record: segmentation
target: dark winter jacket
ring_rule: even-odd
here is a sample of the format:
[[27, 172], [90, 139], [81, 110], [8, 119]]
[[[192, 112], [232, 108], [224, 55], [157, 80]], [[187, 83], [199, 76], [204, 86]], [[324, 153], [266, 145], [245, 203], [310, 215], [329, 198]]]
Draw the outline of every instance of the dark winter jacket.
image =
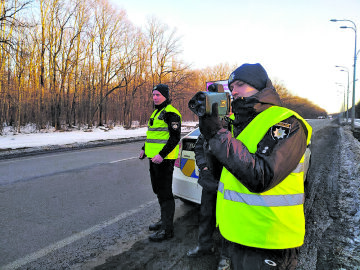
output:
[[[209, 144], [212, 155], [247, 188], [252, 192], [259, 193], [269, 190], [278, 184], [283, 180], [296, 168], [302, 157], [306, 149], [307, 130], [300, 121], [293, 116], [285, 120], [270, 128], [258, 145], [257, 152], [252, 154], [241, 141], [236, 138], [247, 125], [261, 112], [274, 105], [281, 106], [281, 102], [279, 97], [270, 80], [268, 80], [267, 87], [250, 97], [246, 98], [238, 98], [232, 102], [232, 111], [235, 115], [235, 119], [232, 123], [234, 130], [234, 138], [231, 132], [223, 128], [214, 136], [209, 140]], [[280, 127], [286, 132], [279, 137], [276, 131]]]
[[[216, 192], [218, 187], [219, 180], [221, 175], [222, 167], [221, 163], [210, 153], [209, 148], [208, 142], [207, 142], [202, 134], [200, 134], [194, 148], [195, 157], [196, 163], [199, 169], [199, 175], [198, 184], [208, 191], [212, 191]], [[206, 166], [209, 170], [203, 170]]]

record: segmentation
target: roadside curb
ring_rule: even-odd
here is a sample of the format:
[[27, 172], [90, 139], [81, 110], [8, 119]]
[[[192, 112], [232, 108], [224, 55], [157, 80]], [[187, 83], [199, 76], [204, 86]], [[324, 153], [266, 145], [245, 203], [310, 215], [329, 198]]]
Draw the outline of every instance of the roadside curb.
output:
[[[107, 146], [119, 144], [130, 143], [134, 142], [143, 141], [146, 139], [146, 136], [140, 136], [136, 137], [132, 137], [116, 139], [102, 140], [98, 140], [80, 143], [76, 143], [60, 145], [47, 145], [39, 147], [28, 147], [16, 149], [0, 149], [0, 160], [10, 159], [14, 158], [30, 156], [57, 152], [61, 152], [77, 150], [90, 148]], [[182, 136], [188, 133], [190, 131], [186, 131], [181, 133]]]
[[144, 141], [146, 137], [144, 135], [139, 137], [133, 137], [117, 139], [105, 140], [100, 140], [92, 141], [84, 143], [77, 143], [61, 145], [49, 145], [38, 147], [34, 147], [15, 149], [7, 149], [0, 151], [0, 160], [7, 159], [29, 156], [44, 154], [49, 153], [70, 151], [90, 148], [106, 146], [120, 144], [135, 142], [140, 141]]

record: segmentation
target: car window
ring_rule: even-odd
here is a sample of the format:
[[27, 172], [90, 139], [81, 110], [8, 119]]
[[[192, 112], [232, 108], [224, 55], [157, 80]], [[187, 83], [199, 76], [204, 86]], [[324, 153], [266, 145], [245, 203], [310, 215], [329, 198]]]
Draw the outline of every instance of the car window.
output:
[[189, 134], [189, 136], [199, 136], [200, 135], [200, 131], [198, 127], [197, 129], [196, 129]]

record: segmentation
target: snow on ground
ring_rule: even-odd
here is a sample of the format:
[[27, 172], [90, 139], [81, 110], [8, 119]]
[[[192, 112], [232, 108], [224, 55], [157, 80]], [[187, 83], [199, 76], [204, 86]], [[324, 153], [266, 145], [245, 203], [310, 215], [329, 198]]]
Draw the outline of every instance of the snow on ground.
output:
[[[43, 130], [40, 132], [35, 129], [33, 125], [29, 125], [21, 128], [21, 133], [17, 133], [13, 131], [12, 127], [4, 127], [2, 134], [0, 137], [0, 149], [12, 149], [38, 147], [49, 145], [62, 145], [78, 143], [86, 143], [91, 141], [106, 140], [112, 140], [135, 137], [146, 136], [147, 127], [141, 127], [133, 129], [125, 129], [121, 126], [116, 126], [111, 129], [103, 127], [99, 127], [91, 129], [84, 128], [82, 129], [73, 129], [69, 131], [56, 131], [52, 129]], [[182, 132], [186, 132], [195, 127], [196, 123], [192, 122], [184, 122], [182, 128]]]

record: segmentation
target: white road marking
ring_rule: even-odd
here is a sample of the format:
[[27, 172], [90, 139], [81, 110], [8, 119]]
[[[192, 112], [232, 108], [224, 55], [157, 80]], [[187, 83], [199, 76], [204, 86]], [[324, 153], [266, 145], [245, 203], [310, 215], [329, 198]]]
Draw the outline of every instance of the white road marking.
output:
[[69, 237], [48, 246], [24, 257], [16, 260], [13, 262], [4, 266], [0, 266], [0, 270], [13, 270], [23, 266], [49, 254], [50, 253], [73, 243], [78, 240], [103, 229], [113, 224], [138, 212], [144, 208], [149, 206], [157, 202], [157, 198], [156, 200], [151, 201], [141, 205], [135, 210], [130, 210], [126, 212], [121, 214], [114, 218], [94, 226], [81, 232], [75, 234]]
[[134, 159], [139, 157], [130, 157], [128, 158], [122, 159], [109, 162], [110, 164], [124, 161]]

